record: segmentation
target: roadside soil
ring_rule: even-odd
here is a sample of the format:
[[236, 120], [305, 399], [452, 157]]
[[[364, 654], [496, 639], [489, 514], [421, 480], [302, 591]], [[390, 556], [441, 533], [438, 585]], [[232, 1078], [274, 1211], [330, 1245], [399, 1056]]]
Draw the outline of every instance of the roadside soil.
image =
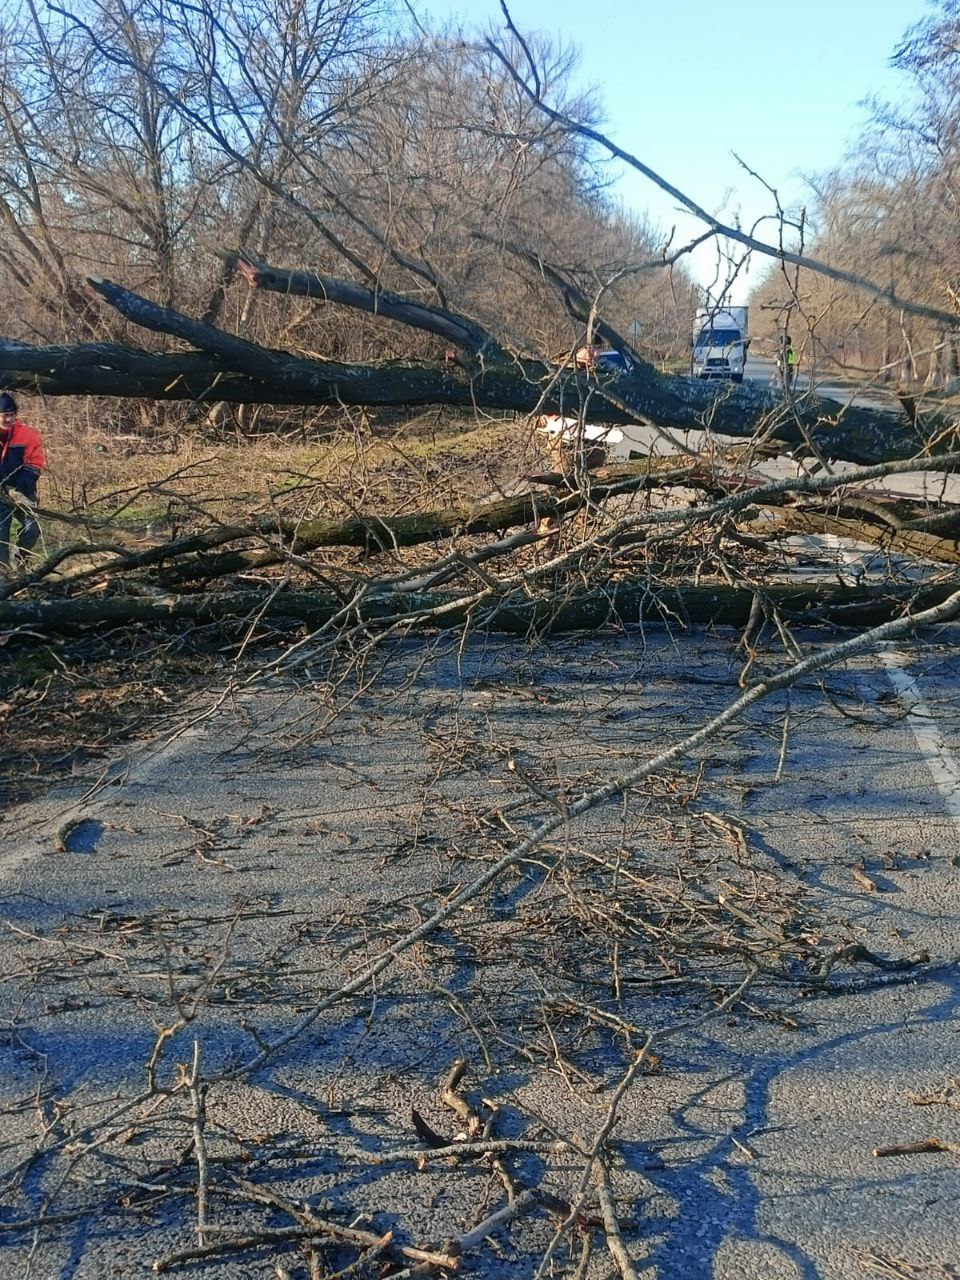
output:
[[175, 637], [127, 628], [108, 635], [98, 634], [72, 640], [47, 639], [25, 643], [22, 637], [0, 637], [0, 811], [41, 795], [50, 786], [85, 775], [132, 738], [153, 736], [207, 686], [223, 663], [227, 637], [199, 634]]

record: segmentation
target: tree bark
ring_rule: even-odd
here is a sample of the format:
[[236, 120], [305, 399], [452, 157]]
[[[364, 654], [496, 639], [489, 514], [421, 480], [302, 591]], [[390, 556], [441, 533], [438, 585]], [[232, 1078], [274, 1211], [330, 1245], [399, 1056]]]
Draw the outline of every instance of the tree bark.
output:
[[[613, 492], [626, 493], [678, 484], [698, 488], [698, 470], [667, 465], [667, 459], [646, 460], [643, 465], [611, 472], [608, 482], [594, 480], [586, 491], [577, 490], [558, 496], [526, 493], [477, 506], [460, 506], [395, 516], [360, 515], [343, 520], [309, 520], [290, 522], [263, 522], [258, 530], [226, 530], [217, 535], [221, 544], [245, 536], [278, 534], [284, 539], [285, 547], [226, 551], [213, 556], [207, 553], [212, 541], [189, 558], [171, 565], [158, 576], [165, 587], [278, 564], [289, 554], [299, 555], [321, 547], [354, 546], [368, 556], [458, 536], [480, 536], [532, 524], [545, 517], [569, 515], [581, 509], [588, 501], [601, 502]], [[703, 487], [710, 483], [703, 472]]]
[[91, 627], [145, 623], [160, 625], [229, 623], [246, 625], [261, 618], [294, 620], [316, 627], [343, 616], [345, 624], [384, 625], [406, 619], [411, 627], [440, 630], [465, 626], [523, 635], [636, 624], [643, 620], [680, 619], [688, 625], [747, 625], [756, 598], [796, 621], [862, 627], [938, 604], [950, 595], [955, 586], [843, 588], [775, 585], [760, 592], [723, 585], [650, 588], [650, 584], [623, 581], [599, 591], [561, 594], [533, 599], [486, 597], [464, 599], [462, 593], [360, 595], [348, 608], [342, 599], [323, 593], [281, 592], [268, 596], [255, 592], [153, 597], [119, 597], [0, 602], [0, 626], [57, 634], [73, 634]]
[[[530, 360], [484, 368], [471, 375], [453, 365], [441, 367], [413, 361], [355, 364], [303, 359], [230, 338], [230, 344], [215, 344], [220, 352], [160, 354], [103, 343], [38, 348], [0, 339], [0, 374], [5, 385], [46, 395], [85, 395], [210, 402], [417, 408], [429, 405], [526, 413], [552, 412], [576, 417], [586, 404], [590, 421], [621, 425], [643, 422], [680, 430], [701, 429], [747, 439], [760, 428], [786, 448], [808, 448], [808, 441], [829, 458], [863, 464], [913, 457], [927, 445], [935, 456], [955, 447], [956, 428], [952, 419], [934, 415], [914, 424], [905, 414], [865, 409], [807, 395], [788, 405], [768, 391], [749, 385], [716, 387], [640, 368], [634, 377], [606, 375], [602, 382]], [[243, 367], [230, 366], [227, 349]], [[254, 346], [255, 358], [244, 349]]]
[[309, 298], [328, 303], [338, 303], [430, 333], [464, 349], [474, 356], [485, 351], [502, 359], [505, 355], [486, 332], [464, 317], [450, 311], [405, 299], [384, 289], [379, 291], [347, 281], [311, 272], [279, 269], [241, 257], [237, 261], [237, 269], [253, 288]]

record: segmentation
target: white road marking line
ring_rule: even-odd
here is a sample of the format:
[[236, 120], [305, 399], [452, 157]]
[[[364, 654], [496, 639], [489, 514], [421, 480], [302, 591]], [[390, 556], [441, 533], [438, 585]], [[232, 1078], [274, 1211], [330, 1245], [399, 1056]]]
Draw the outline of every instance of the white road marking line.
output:
[[[906, 720], [934, 782], [944, 802], [945, 810], [956, 825], [957, 840], [960, 844], [960, 764], [946, 743], [935, 716], [925, 701], [918, 685], [906, 668], [908, 658], [892, 641], [880, 646], [878, 654], [892, 685], [906, 712]], [[843, 540], [833, 535], [824, 535], [823, 542], [838, 553], [838, 559], [850, 567], [862, 561], [857, 552], [845, 545]]]
[[906, 720], [942, 798], [947, 812], [960, 829], [960, 764], [946, 743], [935, 716], [924, 699], [917, 683], [905, 668], [906, 656], [891, 644], [880, 647], [879, 656], [891, 683], [906, 711]]

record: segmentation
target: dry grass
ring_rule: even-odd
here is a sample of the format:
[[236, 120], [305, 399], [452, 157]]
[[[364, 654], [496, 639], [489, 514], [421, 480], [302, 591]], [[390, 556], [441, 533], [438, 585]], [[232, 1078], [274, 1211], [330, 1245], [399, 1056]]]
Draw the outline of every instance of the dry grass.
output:
[[[117, 535], [168, 530], [173, 524], [188, 525], [201, 515], [218, 522], [242, 522], [248, 515], [278, 506], [301, 515], [332, 515], [350, 510], [404, 510], [475, 498], [499, 491], [537, 461], [536, 446], [522, 420], [473, 420], [433, 413], [399, 424], [381, 425], [364, 418], [345, 418], [323, 439], [305, 440], [266, 435], [248, 439], [217, 440], [196, 430], [182, 430], [148, 438], [122, 429], [124, 422], [102, 426], [89, 419], [66, 421], [56, 418], [48, 404], [43, 411], [23, 414], [42, 430], [49, 458], [42, 496], [44, 506], [116, 525]], [[47, 527], [54, 546], [64, 539]]]

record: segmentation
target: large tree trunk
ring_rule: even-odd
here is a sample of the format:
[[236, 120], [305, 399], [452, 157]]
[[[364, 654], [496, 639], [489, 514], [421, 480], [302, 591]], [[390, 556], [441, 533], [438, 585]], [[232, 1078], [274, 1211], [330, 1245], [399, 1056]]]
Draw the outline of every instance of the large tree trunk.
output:
[[915, 424], [904, 414], [853, 407], [813, 396], [803, 396], [787, 405], [767, 391], [746, 384], [734, 387], [694, 383], [685, 378], [643, 372], [598, 383], [582, 375], [562, 374], [542, 363], [529, 360], [469, 374], [456, 367], [404, 362], [354, 365], [279, 357], [274, 379], [226, 366], [222, 360], [207, 354], [155, 354], [106, 344], [37, 348], [6, 342], [0, 343], [0, 374], [5, 385], [46, 395], [92, 395], [206, 402], [294, 404], [416, 408], [430, 405], [527, 413], [553, 412], [576, 417], [586, 404], [590, 421], [614, 424], [651, 423], [678, 430], [703, 429], [747, 439], [762, 427], [767, 438], [779, 441], [787, 449], [813, 446], [829, 458], [867, 465], [914, 456], [932, 436], [931, 451], [944, 454], [953, 448], [952, 423], [936, 416]]
[[[90, 280], [90, 288], [134, 323], [192, 344], [198, 351], [164, 355], [104, 343], [38, 348], [0, 338], [0, 374], [7, 385], [50, 395], [94, 395], [211, 402], [407, 407], [432, 405], [523, 412], [555, 412], [613, 424], [650, 423], [677, 430], [705, 429], [735, 437], [751, 437], [759, 428], [787, 448], [814, 448], [829, 458], [865, 464], [913, 456], [932, 440], [930, 448], [945, 454], [953, 445], [954, 418], [916, 421], [904, 414], [854, 407], [806, 394], [786, 401], [754, 385], [711, 385], [661, 373], [639, 361], [630, 376], [607, 373], [594, 376], [531, 359], [505, 358], [491, 338], [478, 357], [478, 326], [445, 311], [393, 301], [393, 317], [430, 332], [460, 333], [462, 364], [431, 365], [416, 361], [350, 364], [300, 357], [286, 351], [269, 349], [157, 305], [107, 281]], [[374, 305], [370, 291], [343, 283], [338, 299], [366, 309]]]
[[867, 626], [943, 602], [956, 586], [859, 588], [773, 585], [760, 591], [723, 585], [650, 588], [650, 584], [623, 581], [602, 590], [530, 598], [498, 596], [491, 592], [465, 597], [463, 593], [398, 593], [361, 595], [348, 604], [334, 596], [321, 593], [279, 592], [268, 597], [253, 591], [183, 596], [121, 597], [0, 602], [0, 627], [21, 627], [49, 634], [71, 634], [102, 625], [248, 623], [261, 618], [287, 618], [318, 627], [342, 617], [344, 625], [385, 626], [404, 620], [410, 627], [442, 630], [470, 625], [521, 635], [596, 628], [609, 623], [628, 624], [661, 619], [689, 624], [745, 626], [759, 605], [775, 609], [788, 618], [807, 623], [827, 622], [852, 627]]

